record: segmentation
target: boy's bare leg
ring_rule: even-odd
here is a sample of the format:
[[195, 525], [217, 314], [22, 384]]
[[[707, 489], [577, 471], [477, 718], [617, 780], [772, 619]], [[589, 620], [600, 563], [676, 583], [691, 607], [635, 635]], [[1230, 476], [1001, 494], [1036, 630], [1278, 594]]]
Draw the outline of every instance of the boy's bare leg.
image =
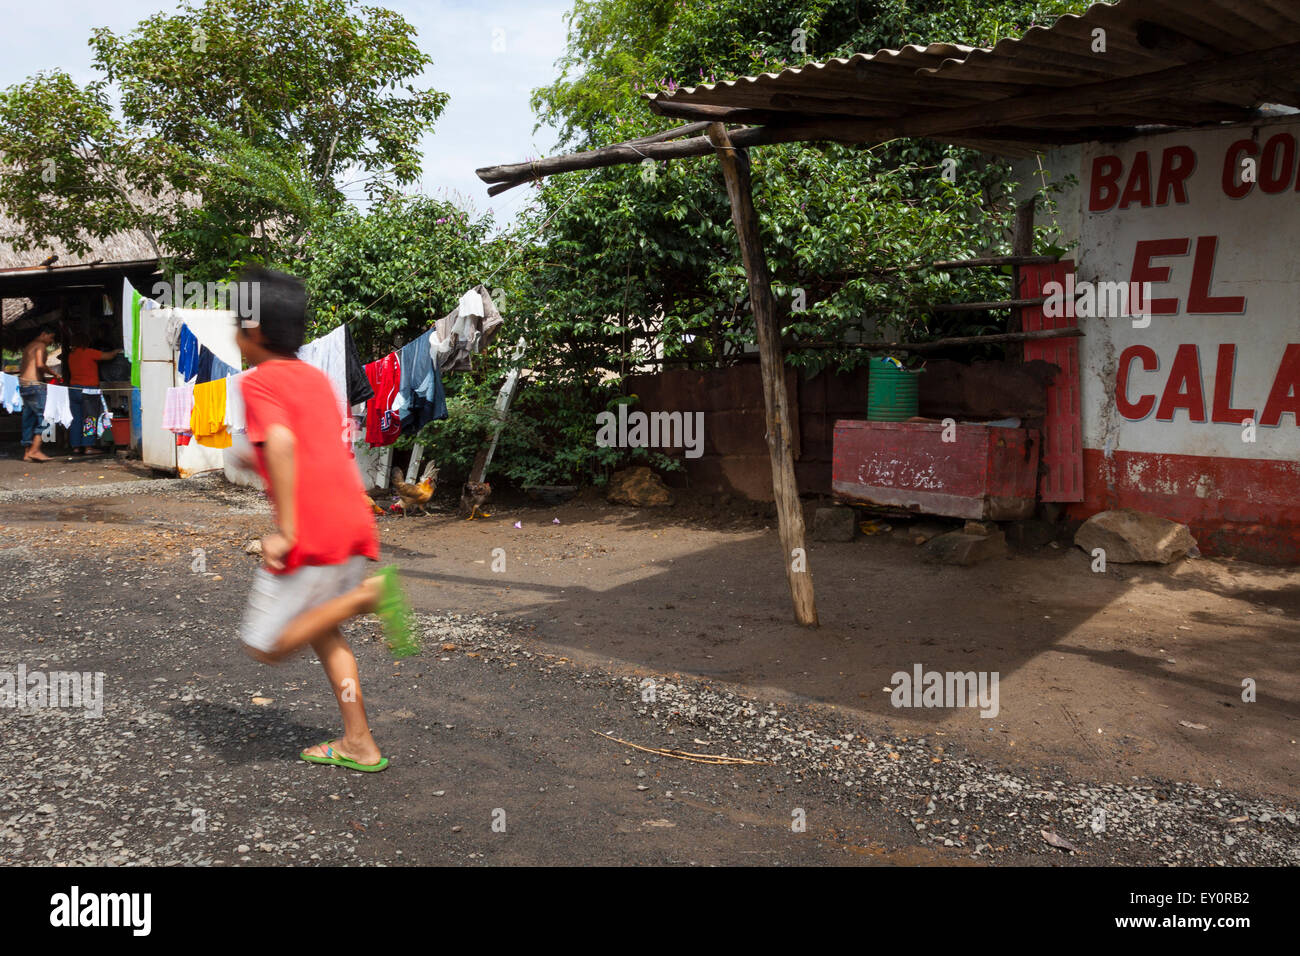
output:
[[23, 460], [39, 460], [37, 461], [49, 460], [48, 456], [44, 455], [40, 450], [43, 441], [43, 437], [39, 432], [33, 436], [31, 446], [24, 452]]
[[[379, 763], [382, 755], [371, 734], [365, 712], [355, 657], [344, 637], [336, 627], [311, 643], [323, 666], [339, 705], [344, 727], [344, 737], [329, 744], [337, 754], [367, 765]], [[305, 753], [326, 757], [323, 744], [308, 748]]]
[[307, 610], [292, 619], [281, 634], [273, 650], [266, 653], [249, 650], [258, 659], [271, 663], [279, 662], [301, 648], [333, 633], [337, 633], [340, 625], [346, 620], [372, 611], [378, 604], [380, 593], [380, 581], [376, 576], [366, 580], [350, 591]]

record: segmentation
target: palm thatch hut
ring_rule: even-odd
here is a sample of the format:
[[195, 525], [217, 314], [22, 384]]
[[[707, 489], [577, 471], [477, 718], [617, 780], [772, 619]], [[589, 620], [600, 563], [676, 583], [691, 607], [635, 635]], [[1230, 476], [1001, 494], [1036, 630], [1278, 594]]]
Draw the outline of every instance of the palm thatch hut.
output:
[[[72, 252], [61, 244], [20, 252], [9, 244], [0, 241], [0, 346], [11, 351], [19, 346], [35, 326], [51, 324], [59, 328], [61, 341], [74, 329], [81, 329], [96, 337], [115, 324], [120, 329], [117, 312], [121, 298], [122, 280], [127, 277], [138, 287], [149, 288], [160, 265], [150, 241], [141, 233], [121, 233], [104, 240], [90, 240], [91, 250], [85, 255]], [[0, 209], [0, 236], [14, 234], [22, 229]]]

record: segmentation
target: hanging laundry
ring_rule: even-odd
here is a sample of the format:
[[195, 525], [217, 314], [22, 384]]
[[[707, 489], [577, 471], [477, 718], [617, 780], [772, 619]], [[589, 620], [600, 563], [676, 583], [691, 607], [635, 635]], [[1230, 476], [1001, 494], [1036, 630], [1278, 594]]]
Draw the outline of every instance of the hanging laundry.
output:
[[225, 425], [230, 433], [241, 433], [246, 431], [245, 408], [243, 399], [242, 384], [244, 377], [247, 373], [240, 373], [226, 377]]
[[48, 423], [56, 423], [68, 428], [73, 420], [69, 397], [69, 392], [66, 386], [51, 384], [47, 384], [45, 405], [42, 418]]
[[211, 367], [211, 380], [223, 379], [239, 373], [240, 369], [233, 367], [218, 357], [214, 355]]
[[71, 386], [69, 392], [69, 401], [73, 421], [69, 428], [69, 445], [74, 448], [93, 446], [98, 435], [97, 424], [102, 409], [100, 389]]
[[19, 380], [17, 376], [7, 373], [0, 373], [0, 409], [11, 413], [22, 412], [22, 400], [19, 391]]
[[435, 329], [436, 350], [439, 356], [439, 366], [444, 371], [467, 371], [472, 369], [471, 357], [481, 350], [504, 322], [482, 285], [468, 291], [461, 299], [455, 310], [437, 321]]
[[348, 417], [347, 402], [347, 372], [346, 351], [347, 331], [345, 326], [339, 326], [324, 336], [304, 345], [297, 353], [299, 359], [320, 370], [325, 374], [336, 394], [340, 421]]
[[431, 421], [447, 417], [441, 375], [432, 358], [431, 343], [433, 330], [431, 329], [399, 350], [399, 359], [401, 375], [399, 391], [403, 433], [415, 432]]
[[349, 406], [362, 404], [374, 397], [374, 391], [370, 384], [358, 354], [349, 326], [344, 325], [346, 399]]
[[197, 442], [205, 447], [218, 448], [226, 448], [232, 446], [232, 440], [225, 423], [226, 389], [226, 378], [199, 383], [194, 386], [194, 403], [191, 419], [191, 430]]
[[176, 434], [189, 434], [191, 430], [191, 421], [194, 404], [194, 385], [188, 384], [168, 388], [165, 395], [162, 423], [163, 428]]
[[159, 308], [158, 303], [142, 296], [131, 284], [129, 280], [124, 278], [121, 317], [123, 329], [124, 354], [132, 362], [131, 383], [134, 387], [140, 387], [140, 373], [142, 362], [141, 335], [141, 312]]
[[177, 363], [177, 371], [182, 376], [182, 380], [187, 382], [197, 378], [199, 353], [200, 348], [197, 338], [187, 325], [182, 325], [179, 342], [179, 353]]
[[113, 413], [106, 406], [98, 418], [96, 429], [97, 437], [102, 437], [106, 432], [111, 433], [113, 420]]
[[185, 325], [183, 319], [172, 310], [168, 310], [165, 328], [165, 339], [169, 348], [174, 351], [179, 350], [181, 332]]
[[365, 366], [367, 378], [376, 395], [368, 402], [367, 415], [366, 441], [373, 446], [391, 445], [399, 436], [401, 431], [400, 415], [391, 409], [400, 389], [400, 362], [397, 353], [391, 353], [384, 358]]
[[196, 384], [205, 383], [212, 381], [212, 360], [216, 357], [207, 347], [201, 345], [199, 351], [199, 356], [196, 365]]

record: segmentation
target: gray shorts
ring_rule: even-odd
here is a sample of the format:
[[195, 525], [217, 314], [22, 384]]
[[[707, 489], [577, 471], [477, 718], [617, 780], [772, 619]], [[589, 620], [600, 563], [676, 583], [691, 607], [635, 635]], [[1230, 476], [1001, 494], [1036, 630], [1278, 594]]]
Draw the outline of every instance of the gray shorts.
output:
[[247, 645], [264, 653], [273, 651], [281, 635], [292, 620], [300, 614], [355, 588], [365, 579], [371, 560], [364, 556], [355, 556], [342, 563], [333, 565], [304, 566], [286, 574], [273, 574], [263, 566], [256, 573], [240, 632], [240, 639]]

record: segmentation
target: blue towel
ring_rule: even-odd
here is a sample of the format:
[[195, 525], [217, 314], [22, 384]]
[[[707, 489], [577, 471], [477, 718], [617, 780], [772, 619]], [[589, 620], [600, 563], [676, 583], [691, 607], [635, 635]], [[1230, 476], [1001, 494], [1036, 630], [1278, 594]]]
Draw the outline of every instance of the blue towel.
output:
[[402, 412], [403, 433], [421, 428], [430, 421], [448, 418], [445, 402], [445, 395], [440, 372], [432, 359], [430, 348], [433, 330], [431, 329], [399, 350], [399, 359], [402, 380], [398, 390], [406, 402]]
[[222, 378], [237, 374], [240, 370], [229, 365], [219, 358], [214, 355], [211, 364], [211, 380]]
[[185, 383], [196, 377], [198, 369], [199, 343], [193, 332], [186, 325], [182, 325], [179, 346], [179, 356], [177, 364], [177, 369]]

